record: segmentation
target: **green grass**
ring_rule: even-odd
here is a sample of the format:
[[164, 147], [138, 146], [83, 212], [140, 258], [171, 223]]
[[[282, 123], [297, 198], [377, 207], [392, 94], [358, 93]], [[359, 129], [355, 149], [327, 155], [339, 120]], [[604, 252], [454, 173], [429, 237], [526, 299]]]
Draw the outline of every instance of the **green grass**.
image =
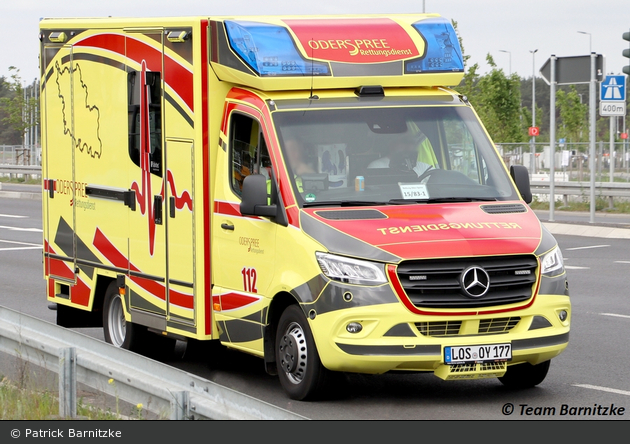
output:
[[[25, 387], [21, 387], [4, 377], [0, 381], [0, 420], [36, 420], [69, 419], [59, 417], [59, 401], [56, 393], [48, 390], [36, 390]], [[143, 412], [142, 405], [135, 406], [126, 418], [121, 412], [108, 409], [97, 408], [85, 404], [83, 399], [79, 399], [77, 407], [77, 417], [88, 420], [102, 420], [143, 419]], [[116, 410], [118, 410], [118, 401], [116, 401]]]
[[[596, 199], [595, 210], [608, 213], [622, 214], [626, 214], [630, 213], [630, 202], [619, 200], [620, 199], [614, 200], [614, 207], [609, 209], [609, 202], [607, 198], [597, 197]], [[590, 212], [590, 201], [583, 199], [580, 201], [569, 202], [565, 206], [561, 200], [556, 200], [554, 208], [555, 210], [566, 211], [573, 211]], [[539, 201], [535, 196], [530, 206], [533, 210], [549, 210], [549, 201]]]
[[22, 184], [37, 185], [41, 185], [41, 179], [34, 179], [14, 178], [12, 179], [8, 177], [0, 177], [0, 183], [7, 183]]

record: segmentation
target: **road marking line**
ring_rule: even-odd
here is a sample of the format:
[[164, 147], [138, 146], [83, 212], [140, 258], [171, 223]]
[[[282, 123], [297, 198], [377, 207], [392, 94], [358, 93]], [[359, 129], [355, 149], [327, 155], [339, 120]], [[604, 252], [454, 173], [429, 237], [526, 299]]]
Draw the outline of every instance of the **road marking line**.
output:
[[590, 269], [590, 267], [586, 267], [574, 266], [565, 265], [564, 268], [567, 269], [573, 269], [577, 270], [582, 269]]
[[615, 263], [630, 264], [630, 261], [615, 261]]
[[0, 248], [0, 251], [10, 251], [23, 250], [42, 249], [41, 245], [36, 247], [14, 247], [4, 248]]
[[42, 245], [33, 243], [23, 242], [16, 241], [4, 240], [0, 239], [0, 242], [8, 243], [13, 244], [31, 246], [42, 247]]
[[0, 229], [6, 229], [14, 231], [20, 231], [39, 232], [43, 232], [43, 230], [42, 229], [34, 228], [23, 228], [7, 226], [0, 226]]
[[630, 316], [628, 315], [624, 315], [612, 313], [599, 313], [600, 315], [607, 316], [619, 317], [624, 318], [629, 318], [630, 320]]
[[586, 249], [599, 248], [606, 247], [610, 247], [610, 245], [595, 245], [593, 246], [575, 247], [565, 249], [568, 251]]
[[15, 218], [28, 218], [28, 216], [20, 215], [14, 215], [4, 214], [0, 214], [0, 217]]
[[630, 391], [627, 391], [616, 389], [605, 387], [591, 385], [585, 384], [575, 384], [572, 386], [590, 389], [607, 392], [619, 394], [627, 396], [630, 396]]

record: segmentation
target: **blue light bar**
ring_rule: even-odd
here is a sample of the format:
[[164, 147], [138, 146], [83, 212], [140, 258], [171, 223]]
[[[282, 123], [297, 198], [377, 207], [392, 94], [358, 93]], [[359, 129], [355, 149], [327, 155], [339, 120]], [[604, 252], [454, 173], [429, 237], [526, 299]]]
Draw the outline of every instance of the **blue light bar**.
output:
[[299, 53], [290, 34], [286, 28], [270, 24], [244, 21], [230, 21], [226, 20], [225, 24], [230, 46], [247, 65], [261, 77], [270, 76], [297, 76], [330, 75], [330, 70], [327, 64], [304, 59]]
[[413, 24], [413, 28], [417, 30], [426, 42], [426, 50], [423, 57], [409, 61], [405, 63], [405, 73], [429, 73], [452, 72], [464, 72], [464, 64], [461, 49], [457, 35], [450, 21], [443, 18], [436, 18], [419, 21]]

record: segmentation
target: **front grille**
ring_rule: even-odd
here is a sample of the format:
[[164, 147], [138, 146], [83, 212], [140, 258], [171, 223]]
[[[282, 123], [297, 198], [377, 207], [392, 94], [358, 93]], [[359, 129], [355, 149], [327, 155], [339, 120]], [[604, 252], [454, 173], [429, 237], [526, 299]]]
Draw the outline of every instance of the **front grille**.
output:
[[462, 321], [440, 321], [436, 322], [419, 322], [415, 324], [416, 327], [421, 334], [425, 336], [451, 336], [458, 335], [461, 327]]
[[[462, 320], [450, 320], [448, 321], [428, 321], [418, 322], [414, 324], [419, 333], [424, 336], [437, 337], [456, 336], [460, 334], [462, 324]], [[520, 321], [521, 317], [505, 317], [499, 318], [484, 319], [480, 320], [476, 332], [469, 332], [469, 334], [496, 334], [507, 333], [517, 325]]]
[[495, 334], [507, 332], [512, 329], [517, 325], [520, 320], [520, 317], [503, 317], [505, 318], [485, 319], [480, 321], [479, 325], [478, 334]]
[[[533, 255], [519, 255], [517, 256], [406, 261], [400, 264], [397, 271], [398, 276], [407, 296], [414, 305], [419, 308], [454, 308], [481, 307], [504, 305], [526, 301], [532, 297], [533, 286], [536, 281], [538, 260]], [[486, 293], [476, 298], [466, 294], [462, 284], [462, 273], [473, 266], [484, 269], [489, 278], [488, 289]]]

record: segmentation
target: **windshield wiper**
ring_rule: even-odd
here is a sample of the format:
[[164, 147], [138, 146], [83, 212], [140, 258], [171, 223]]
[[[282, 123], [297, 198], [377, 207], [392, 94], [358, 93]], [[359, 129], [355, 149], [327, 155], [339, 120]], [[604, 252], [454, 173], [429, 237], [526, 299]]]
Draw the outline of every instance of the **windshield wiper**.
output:
[[343, 207], [360, 206], [377, 206], [388, 205], [388, 202], [370, 201], [346, 200], [341, 200], [337, 201], [328, 201], [306, 202], [303, 205], [303, 207], [328, 206], [339, 206]]
[[425, 203], [451, 203], [464, 202], [487, 201], [495, 201], [498, 199], [491, 197], [435, 197], [437, 198], [419, 199], [392, 199], [388, 202], [391, 204], [402, 204]]

